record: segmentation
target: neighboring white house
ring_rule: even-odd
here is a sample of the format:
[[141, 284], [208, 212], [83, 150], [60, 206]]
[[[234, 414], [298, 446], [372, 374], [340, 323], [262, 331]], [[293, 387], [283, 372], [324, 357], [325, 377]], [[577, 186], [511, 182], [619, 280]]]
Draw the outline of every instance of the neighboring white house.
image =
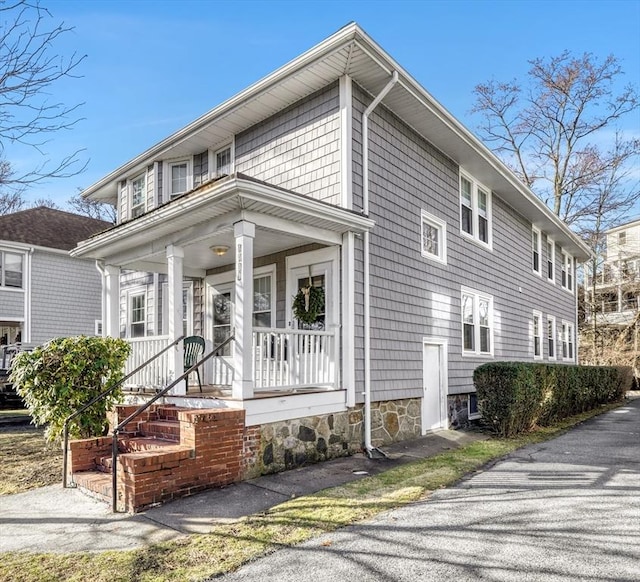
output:
[[627, 325], [635, 318], [640, 308], [640, 219], [636, 219], [606, 231], [606, 248], [603, 262], [595, 276], [595, 302], [591, 296], [594, 290], [592, 277], [589, 277], [586, 292], [590, 298], [587, 304], [595, 307], [595, 313], [587, 313], [589, 320], [595, 315], [598, 323], [608, 325]]
[[0, 340], [2, 344], [23, 343], [41, 343], [54, 337], [64, 336], [101, 334], [101, 278], [94, 261], [69, 257], [69, 251], [80, 241], [112, 226], [111, 223], [41, 206], [0, 217]]
[[[185, 396], [182, 386], [170, 400], [183, 406], [245, 408], [245, 426], [257, 430], [262, 443], [277, 442], [279, 452], [321, 433], [333, 455], [355, 445], [373, 447], [447, 426], [476, 413], [472, 373], [479, 364], [500, 360], [545, 361], [571, 364], [576, 361], [576, 265], [590, 256], [587, 248], [513, 173], [358, 26], [352, 24], [130, 161], [84, 191], [86, 197], [118, 205], [118, 225], [79, 244], [72, 256], [97, 260], [104, 274], [104, 333], [129, 338], [135, 348], [131, 362], [139, 362], [185, 332], [203, 335], [212, 346], [233, 335], [232, 345], [205, 370], [206, 390]], [[324, 301], [309, 324], [294, 316], [293, 301], [309, 285], [323, 289]], [[182, 373], [182, 358], [179, 346], [137, 383], [162, 384]]]

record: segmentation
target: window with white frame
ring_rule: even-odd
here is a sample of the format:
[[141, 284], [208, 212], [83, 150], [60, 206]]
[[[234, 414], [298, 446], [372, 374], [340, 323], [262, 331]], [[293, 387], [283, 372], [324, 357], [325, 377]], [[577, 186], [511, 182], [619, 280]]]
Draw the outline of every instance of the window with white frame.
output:
[[550, 360], [556, 359], [556, 345], [555, 341], [556, 335], [556, 320], [554, 316], [549, 315], [547, 318], [547, 330], [548, 356]]
[[541, 231], [533, 226], [532, 231], [532, 267], [535, 274], [541, 275]]
[[461, 227], [462, 232], [471, 237], [475, 240], [489, 246], [491, 245], [491, 195], [489, 190], [476, 182], [473, 178], [466, 174], [460, 174], [460, 183]]
[[461, 305], [463, 333], [463, 354], [470, 354], [493, 355], [493, 297], [463, 287], [461, 295], [462, 299]]
[[427, 212], [422, 209], [421, 216], [421, 253], [424, 257], [436, 260], [446, 264], [446, 223]]
[[273, 278], [271, 274], [268, 274], [254, 278], [254, 290], [253, 323], [254, 327], [273, 327]]
[[574, 325], [568, 322], [563, 321], [561, 335], [562, 333], [562, 353], [563, 359], [574, 361]]
[[23, 275], [24, 255], [21, 253], [17, 253], [6, 251], [0, 251], [0, 287], [19, 288], [23, 288]]
[[128, 308], [128, 337], [134, 338], [146, 336], [146, 293], [142, 291], [140, 292], [134, 292], [129, 294]]
[[535, 311], [533, 313], [533, 351], [534, 359], [542, 359], [542, 313]]
[[169, 193], [169, 198], [174, 197], [184, 193], [190, 190], [191, 174], [191, 164], [189, 160], [180, 160], [182, 161], [171, 162], [167, 164], [167, 169]]
[[547, 279], [551, 282], [555, 282], [555, 242], [547, 237]]
[[146, 204], [146, 174], [143, 173], [131, 180], [130, 188], [131, 194], [131, 218], [135, 218], [141, 215], [145, 212]]
[[228, 175], [232, 173], [232, 164], [231, 147], [227, 146], [220, 150], [216, 151], [214, 155], [215, 173], [215, 177], [219, 177], [224, 175]]
[[572, 292], [573, 292], [574, 288], [574, 267], [575, 263], [573, 257], [564, 251], [561, 251], [561, 259], [562, 263], [561, 268], [561, 283], [562, 287]]
[[625, 245], [626, 243], [626, 231], [623, 231], [618, 233], [618, 245]]

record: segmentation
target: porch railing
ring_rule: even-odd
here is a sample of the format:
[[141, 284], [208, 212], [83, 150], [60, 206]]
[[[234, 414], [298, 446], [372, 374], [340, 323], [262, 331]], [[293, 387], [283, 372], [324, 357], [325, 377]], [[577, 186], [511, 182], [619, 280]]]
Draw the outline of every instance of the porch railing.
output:
[[[333, 388], [337, 387], [337, 337], [334, 331], [320, 331], [267, 328], [254, 328], [252, 349], [253, 357], [255, 390], [290, 389], [309, 387]], [[149, 366], [132, 375], [126, 383], [126, 387], [163, 387], [171, 381], [169, 373], [169, 354], [166, 353]], [[154, 336], [150, 337], [130, 339], [132, 350], [124, 371], [128, 374], [169, 343], [168, 336]], [[229, 356], [213, 357], [201, 370], [204, 385], [232, 386], [234, 373], [233, 359]]]
[[[132, 371], [140, 367], [152, 357], [166, 347], [170, 340], [168, 335], [136, 338], [131, 338], [128, 340], [132, 347], [130, 355], [125, 365], [125, 374], [129, 374]], [[131, 376], [126, 383], [126, 387], [165, 387], [170, 380], [169, 353], [168, 351], [155, 360], [151, 366], [144, 367]]]
[[253, 334], [254, 378], [256, 390], [310, 387], [336, 387], [337, 383], [337, 343], [335, 332], [302, 330], [289, 330], [269, 328], [255, 328]]

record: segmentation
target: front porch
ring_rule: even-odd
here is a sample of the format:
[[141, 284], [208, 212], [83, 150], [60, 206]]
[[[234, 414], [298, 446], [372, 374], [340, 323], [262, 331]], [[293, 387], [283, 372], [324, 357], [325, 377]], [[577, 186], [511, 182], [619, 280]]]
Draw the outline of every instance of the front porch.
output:
[[[187, 406], [200, 407], [195, 399], [215, 400], [216, 405], [246, 408], [244, 403], [273, 396], [339, 392], [341, 403], [334, 410], [344, 410], [355, 403], [355, 238], [372, 227], [374, 222], [360, 214], [262, 183], [237, 174], [205, 185], [80, 244], [73, 255], [95, 258], [103, 277], [103, 334], [126, 338], [133, 348], [125, 371], [129, 373], [183, 335], [201, 336], [206, 342], [205, 354], [232, 336], [233, 340], [222, 353], [206, 362], [200, 371], [202, 392], [193, 373], [188, 386], [181, 382], [172, 392], [172, 398], [181, 398]], [[126, 388], [133, 394], [155, 393], [184, 372], [183, 343], [177, 345], [134, 375]], [[321, 289], [322, 305], [316, 305], [313, 317], [300, 319], [294, 307], [294, 298], [305, 288]], [[132, 286], [127, 276], [136, 272], [150, 274], [145, 285]]]

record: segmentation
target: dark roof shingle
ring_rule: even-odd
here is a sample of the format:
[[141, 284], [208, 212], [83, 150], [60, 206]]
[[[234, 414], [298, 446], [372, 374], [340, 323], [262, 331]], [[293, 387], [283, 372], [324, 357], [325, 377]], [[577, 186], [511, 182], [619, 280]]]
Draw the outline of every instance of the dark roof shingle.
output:
[[112, 223], [42, 206], [0, 216], [0, 241], [7, 241], [65, 250], [70, 250], [76, 246], [79, 241], [86, 239], [97, 233], [113, 226]]

